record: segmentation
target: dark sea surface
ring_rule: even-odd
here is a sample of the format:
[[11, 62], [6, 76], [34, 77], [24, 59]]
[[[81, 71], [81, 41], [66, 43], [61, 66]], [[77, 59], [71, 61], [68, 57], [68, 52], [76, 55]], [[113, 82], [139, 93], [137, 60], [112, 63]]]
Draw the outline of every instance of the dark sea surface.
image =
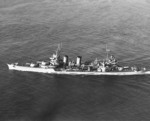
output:
[[4, 1], [0, 3], [0, 85], [0, 121], [150, 121], [150, 75], [136, 76], [88, 76], [54, 75], [37, 73], [13, 71], [9, 71], [6, 64], [16, 62], [22, 63], [29, 62], [35, 62], [38, 60], [48, 60], [49, 56], [55, 52], [58, 43], [62, 43], [63, 47], [62, 46], [61, 56], [68, 54], [70, 59], [75, 59], [79, 55], [83, 57], [83, 61], [89, 60], [93, 60], [96, 58], [102, 59], [106, 57], [105, 47], [106, 43], [114, 56], [117, 58], [121, 65], [135, 65], [150, 68], [150, 6], [148, 1], [125, 0], [110, 1], [94, 0], [93, 2], [86, 0], [69, 1], [62, 0], [52, 1], [54, 0], [34, 1], [14, 0], [14, 3], [9, 0]]

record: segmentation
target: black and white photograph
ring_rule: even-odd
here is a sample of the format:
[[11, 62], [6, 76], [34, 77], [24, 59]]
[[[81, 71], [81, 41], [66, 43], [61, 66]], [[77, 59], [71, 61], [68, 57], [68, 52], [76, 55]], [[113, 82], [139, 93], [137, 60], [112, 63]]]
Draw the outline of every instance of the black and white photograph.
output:
[[0, 121], [150, 121], [150, 0], [0, 0]]

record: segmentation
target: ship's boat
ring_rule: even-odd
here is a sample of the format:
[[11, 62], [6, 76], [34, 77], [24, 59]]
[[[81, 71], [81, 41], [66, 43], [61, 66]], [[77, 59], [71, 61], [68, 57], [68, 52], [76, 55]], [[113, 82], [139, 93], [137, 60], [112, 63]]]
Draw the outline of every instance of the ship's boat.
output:
[[118, 65], [118, 62], [116, 58], [112, 55], [108, 56], [108, 52], [111, 51], [106, 48], [107, 55], [106, 59], [103, 59], [103, 61], [97, 59], [97, 58], [93, 61], [87, 61], [84, 63], [82, 63], [82, 58], [81, 56], [77, 56], [76, 61], [70, 61], [67, 55], [64, 56], [63, 59], [61, 59], [60, 54], [60, 45], [59, 45], [56, 51], [56, 53], [52, 54], [52, 55], [49, 59], [49, 61], [38, 61], [35, 63], [27, 63], [24, 65], [19, 65], [18, 63], [8, 64], [7, 64], [9, 69], [12, 70], [24, 71], [33, 72], [45, 73], [58, 74], [78, 75], [139, 75], [150, 74], [150, 71], [146, 70], [146, 68], [145, 67], [141, 68], [135, 66], [131, 67], [127, 66], [122, 66]]

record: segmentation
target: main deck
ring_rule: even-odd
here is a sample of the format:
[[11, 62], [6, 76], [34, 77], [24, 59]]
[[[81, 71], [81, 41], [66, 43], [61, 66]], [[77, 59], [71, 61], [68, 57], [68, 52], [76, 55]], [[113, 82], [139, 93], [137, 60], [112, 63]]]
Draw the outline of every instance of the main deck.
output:
[[70, 71], [66, 70], [57, 70], [57, 71], [53, 68], [42, 68], [34, 67], [30, 68], [32, 67], [18, 66], [14, 66], [10, 64], [7, 64], [9, 69], [12, 70], [22, 71], [33, 72], [43, 73], [54, 74], [69, 75], [116, 75], [120, 76], [127, 75], [146, 75], [150, 74], [150, 71], [128, 71], [122, 72], [124, 71], [120, 72], [105, 72], [89, 71], [79, 71], [81, 70], [77, 71], [73, 71], [69, 70]]

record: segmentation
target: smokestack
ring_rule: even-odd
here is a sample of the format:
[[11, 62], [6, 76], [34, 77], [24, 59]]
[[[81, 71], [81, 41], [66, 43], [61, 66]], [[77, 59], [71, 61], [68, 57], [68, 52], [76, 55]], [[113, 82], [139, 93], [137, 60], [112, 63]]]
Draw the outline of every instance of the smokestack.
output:
[[81, 56], [77, 56], [76, 63], [77, 66], [80, 66], [81, 64], [81, 59], [82, 57]]
[[66, 54], [63, 58], [63, 61], [64, 65], [68, 65], [68, 56]]

